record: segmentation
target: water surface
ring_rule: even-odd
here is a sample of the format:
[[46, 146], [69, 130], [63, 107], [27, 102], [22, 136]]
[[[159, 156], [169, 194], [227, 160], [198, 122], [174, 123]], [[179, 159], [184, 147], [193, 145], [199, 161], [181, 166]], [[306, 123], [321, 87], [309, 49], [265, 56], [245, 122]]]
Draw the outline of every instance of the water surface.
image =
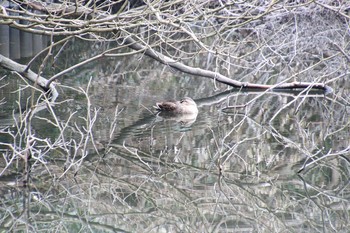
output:
[[[90, 232], [310, 232], [347, 231], [349, 214], [349, 111], [347, 103], [349, 90], [345, 87], [337, 89], [336, 93], [327, 96], [321, 95], [297, 96], [301, 93], [267, 93], [232, 90], [223, 85], [214, 85], [212, 81], [198, 77], [193, 77], [174, 72], [146, 59], [141, 63], [135, 58], [101, 60], [63, 78], [59, 87], [61, 95], [53, 111], [42, 110], [31, 118], [34, 136], [40, 138], [32, 148], [33, 157], [27, 184], [23, 183], [25, 177], [23, 161], [16, 157], [16, 162], [7, 167], [6, 161], [12, 158], [8, 143], [13, 143], [24, 151], [25, 139], [29, 137], [27, 125], [16, 125], [16, 120], [30, 103], [30, 91], [13, 92], [22, 82], [13, 80], [9, 74], [5, 80], [10, 85], [0, 93], [7, 99], [1, 111], [1, 165], [2, 173], [0, 190], [2, 194], [1, 231], [37, 231]], [[152, 108], [155, 102], [168, 99], [179, 99], [187, 95], [195, 100], [199, 107], [199, 114], [194, 122], [176, 118], [161, 118]], [[224, 109], [228, 106], [239, 106], [251, 102], [247, 106]], [[140, 68], [135, 70], [136, 61]]]

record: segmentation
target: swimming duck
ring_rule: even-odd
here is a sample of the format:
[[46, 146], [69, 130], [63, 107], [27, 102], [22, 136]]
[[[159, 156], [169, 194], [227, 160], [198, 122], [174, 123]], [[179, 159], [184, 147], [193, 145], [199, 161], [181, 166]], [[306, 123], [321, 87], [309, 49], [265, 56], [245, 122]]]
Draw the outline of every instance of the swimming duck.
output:
[[198, 109], [196, 104], [193, 99], [192, 99], [188, 97], [185, 97], [179, 101], [168, 101], [156, 103], [156, 106], [153, 106], [159, 111], [168, 113], [179, 114], [196, 114], [198, 113]]

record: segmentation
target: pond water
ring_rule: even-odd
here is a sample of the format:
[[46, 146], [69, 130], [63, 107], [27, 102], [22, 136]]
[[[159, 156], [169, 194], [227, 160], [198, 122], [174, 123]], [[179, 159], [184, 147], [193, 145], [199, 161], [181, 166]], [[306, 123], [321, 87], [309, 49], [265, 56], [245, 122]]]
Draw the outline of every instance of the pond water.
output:
[[[129, 57], [122, 59], [104, 59], [71, 73], [60, 80], [58, 104], [52, 110], [44, 109], [32, 116], [30, 126], [16, 124], [20, 115], [30, 104], [31, 91], [26, 89], [19, 92], [14, 92], [22, 83], [9, 74], [1, 83], [10, 83], [0, 91], [5, 101], [1, 113], [1, 194], [0, 231], [108, 232], [347, 232], [349, 225], [350, 196], [349, 177], [349, 107], [349, 89], [339, 79], [335, 93], [326, 96], [316, 93], [306, 96], [299, 93], [267, 93], [232, 90], [223, 85], [215, 84], [210, 80], [181, 74], [160, 65], [148, 58]], [[160, 117], [152, 108], [155, 102], [170, 99], [179, 99], [187, 95], [197, 102], [199, 109], [198, 117], [189, 119]], [[33, 147], [29, 176], [23, 172], [25, 165], [19, 155], [11, 157], [11, 150], [8, 143], [14, 143], [24, 153], [29, 130], [38, 139]], [[238, 106], [247, 103], [246, 107], [235, 107], [223, 110], [226, 106]], [[67, 57], [67, 64], [71, 52], [62, 55]]]

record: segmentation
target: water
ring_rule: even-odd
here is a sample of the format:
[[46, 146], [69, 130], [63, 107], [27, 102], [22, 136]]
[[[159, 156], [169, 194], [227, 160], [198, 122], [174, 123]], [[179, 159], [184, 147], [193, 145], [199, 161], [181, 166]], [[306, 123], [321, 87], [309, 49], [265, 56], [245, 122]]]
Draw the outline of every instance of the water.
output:
[[[326, 96], [297, 97], [295, 93], [273, 93], [245, 92], [227, 89], [224, 85], [214, 86], [211, 80], [175, 73], [146, 58], [143, 62], [126, 58], [122, 60], [101, 60], [61, 79], [59, 104], [54, 107], [54, 111], [42, 110], [31, 118], [31, 132], [27, 125], [15, 125], [14, 117], [19, 120], [19, 107], [12, 103], [20, 102], [23, 110], [30, 102], [30, 92], [14, 93], [19, 84], [8, 77], [9, 87], [1, 91], [6, 100], [1, 113], [1, 150], [3, 158], [1, 162], [1, 231], [118, 232], [274, 232], [295, 231], [299, 232], [332, 231], [347, 232], [349, 213], [349, 156], [347, 148], [350, 143], [348, 136], [349, 128], [348, 89], [339, 89], [337, 93]], [[196, 119], [162, 118], [152, 109], [154, 102], [191, 96], [199, 105], [199, 113]], [[13, 157], [7, 143], [15, 143], [21, 153], [26, 153], [26, 139], [31, 136], [38, 138], [32, 146], [31, 169], [28, 178], [23, 171], [25, 165], [19, 155]], [[228, 105], [237, 106], [251, 102], [245, 107], [230, 108], [223, 111]], [[15, 158], [8, 167], [4, 159]], [[328, 157], [315, 162], [316, 159], [328, 154]], [[135, 62], [142, 68], [135, 70]], [[84, 92], [88, 93], [89, 101]]]

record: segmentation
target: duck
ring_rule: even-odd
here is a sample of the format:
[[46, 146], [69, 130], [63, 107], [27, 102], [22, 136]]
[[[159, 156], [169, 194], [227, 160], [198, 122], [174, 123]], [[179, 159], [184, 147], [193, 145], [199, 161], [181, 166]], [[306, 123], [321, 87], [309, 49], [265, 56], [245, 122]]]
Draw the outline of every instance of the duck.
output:
[[172, 101], [158, 102], [154, 108], [161, 112], [173, 114], [198, 114], [198, 110], [197, 105], [193, 99], [189, 97], [185, 97], [178, 101]]

